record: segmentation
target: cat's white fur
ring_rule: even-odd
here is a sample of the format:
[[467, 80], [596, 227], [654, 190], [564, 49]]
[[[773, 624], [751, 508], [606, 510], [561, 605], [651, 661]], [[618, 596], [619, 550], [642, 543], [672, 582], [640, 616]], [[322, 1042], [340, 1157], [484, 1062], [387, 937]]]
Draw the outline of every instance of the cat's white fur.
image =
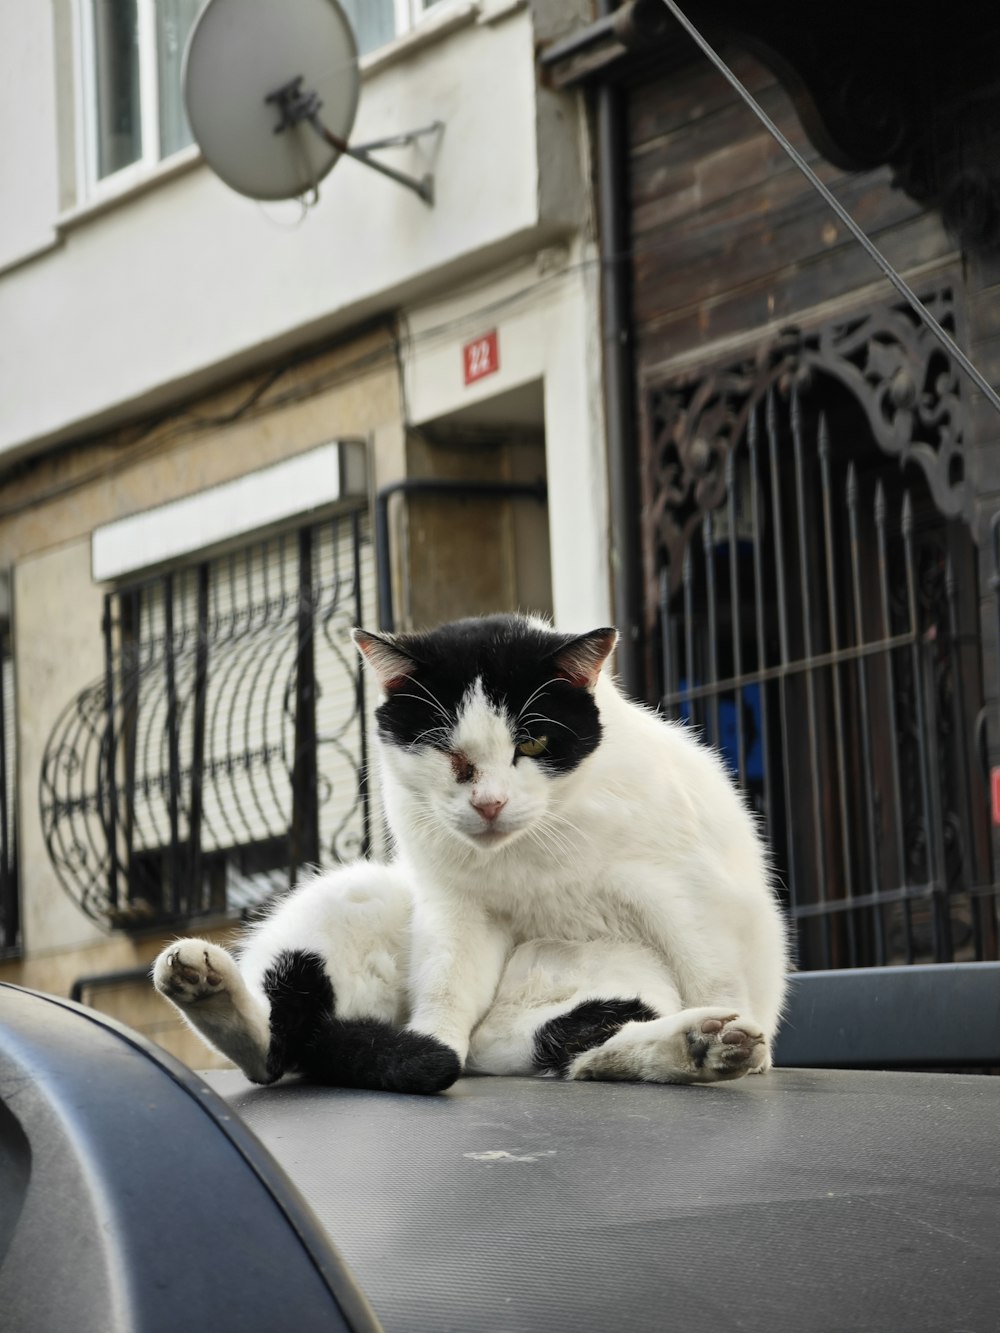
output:
[[[312, 879], [281, 902], [267, 921], [253, 929], [241, 948], [239, 968], [227, 952], [204, 941], [184, 940], [167, 948], [154, 965], [154, 980], [200, 1032], [255, 1079], [265, 1077], [268, 1005], [260, 983], [268, 963], [281, 949], [305, 949], [322, 954], [335, 987], [339, 1017], [378, 1016], [438, 1037], [473, 1068], [497, 1074], [532, 1073], [533, 1037], [540, 1024], [588, 999], [638, 997], [662, 1017], [625, 1024], [614, 1037], [572, 1061], [570, 1078], [639, 1078], [667, 1082], [708, 1082], [766, 1070], [783, 1002], [788, 961], [786, 934], [757, 829], [718, 757], [687, 729], [627, 700], [598, 662], [591, 684], [603, 727], [602, 743], [574, 771], [553, 777], [531, 762], [512, 763], [514, 720], [492, 708], [477, 680], [462, 701], [452, 743], [477, 769], [475, 783], [458, 783], [449, 756], [436, 748], [380, 745], [384, 799], [399, 858], [391, 867], [358, 863]], [[476, 806], [503, 804], [488, 822]]]

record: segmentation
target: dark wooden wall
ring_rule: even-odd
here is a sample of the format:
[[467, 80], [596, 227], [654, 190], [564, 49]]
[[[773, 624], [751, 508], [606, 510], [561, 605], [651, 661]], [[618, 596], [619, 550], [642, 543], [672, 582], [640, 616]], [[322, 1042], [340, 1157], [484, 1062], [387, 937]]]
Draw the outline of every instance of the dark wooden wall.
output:
[[[634, 314], [640, 382], [674, 361], [738, 335], [763, 333], [769, 324], [798, 321], [806, 310], [819, 316], [851, 294], [884, 282], [870, 259], [720, 75], [703, 60], [685, 68], [651, 76], [631, 86], [629, 118], [634, 269]], [[858, 174], [843, 172], [823, 160], [807, 140], [788, 96], [770, 73], [752, 57], [729, 50], [731, 64], [777, 124], [901, 272], [910, 273], [955, 258], [955, 250], [938, 218], [892, 187], [889, 168]]]

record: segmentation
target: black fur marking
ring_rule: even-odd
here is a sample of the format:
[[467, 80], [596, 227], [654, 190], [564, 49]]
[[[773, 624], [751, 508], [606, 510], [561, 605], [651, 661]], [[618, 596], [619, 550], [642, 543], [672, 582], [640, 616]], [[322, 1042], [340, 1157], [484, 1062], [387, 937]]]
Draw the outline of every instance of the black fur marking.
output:
[[514, 722], [523, 710], [532, 720], [519, 725], [519, 740], [544, 733], [549, 739], [543, 755], [522, 761], [536, 763], [552, 775], [573, 770], [599, 746], [602, 730], [598, 709], [589, 689], [559, 677], [554, 657], [579, 637], [537, 627], [518, 615], [497, 615], [458, 621], [429, 632], [399, 635], [393, 641], [394, 647], [414, 663], [416, 668], [403, 687], [389, 696], [375, 712], [381, 737], [399, 746], [432, 745], [448, 752], [451, 738], [438, 729], [444, 726], [438, 704], [455, 723], [460, 702], [470, 685], [480, 676], [486, 696], [495, 706], [505, 709]]
[[640, 1000], [636, 999], [587, 1000], [564, 1014], [550, 1020], [537, 1030], [534, 1037], [533, 1062], [538, 1069], [565, 1075], [573, 1059], [584, 1052], [604, 1043], [630, 1021], [647, 1022], [658, 1017], [657, 1013]]
[[272, 1080], [278, 1079], [288, 1070], [297, 1066], [301, 1049], [323, 1019], [332, 1018], [335, 1008], [335, 994], [321, 958], [312, 952], [285, 950], [278, 954], [263, 976], [263, 988], [270, 1002], [270, 1044], [267, 1063], [268, 1073]]
[[321, 1022], [302, 1050], [299, 1065], [301, 1072], [312, 1081], [336, 1086], [421, 1094], [440, 1092], [454, 1083], [461, 1073], [461, 1061], [453, 1050], [432, 1036], [394, 1028], [388, 1023], [375, 1019], [341, 1020], [331, 1017]]
[[431, 1036], [396, 1029], [386, 1022], [371, 1018], [339, 1019], [335, 1013], [335, 992], [320, 956], [309, 951], [282, 951], [266, 971], [262, 984], [271, 1004], [270, 1024], [271, 1036], [267, 1065], [270, 1082], [293, 1070], [313, 1081], [335, 1086], [415, 1093], [435, 1093], [451, 1085], [462, 1073], [458, 1054]]

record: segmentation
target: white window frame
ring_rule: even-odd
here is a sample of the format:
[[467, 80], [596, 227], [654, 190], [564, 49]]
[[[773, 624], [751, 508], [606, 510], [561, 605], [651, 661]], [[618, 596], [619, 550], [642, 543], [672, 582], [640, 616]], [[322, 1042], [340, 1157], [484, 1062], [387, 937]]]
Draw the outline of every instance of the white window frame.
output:
[[93, 20], [93, 0], [75, 0], [74, 19], [80, 94], [78, 106], [78, 178], [85, 183], [85, 197], [89, 199], [126, 190], [145, 179], [162, 165], [188, 150], [187, 146], [165, 157], [160, 155], [159, 82], [156, 42], [156, 0], [137, 0], [139, 63], [139, 105], [141, 121], [141, 154], [135, 161], [103, 177], [98, 176], [99, 162], [97, 108], [96, 49]]

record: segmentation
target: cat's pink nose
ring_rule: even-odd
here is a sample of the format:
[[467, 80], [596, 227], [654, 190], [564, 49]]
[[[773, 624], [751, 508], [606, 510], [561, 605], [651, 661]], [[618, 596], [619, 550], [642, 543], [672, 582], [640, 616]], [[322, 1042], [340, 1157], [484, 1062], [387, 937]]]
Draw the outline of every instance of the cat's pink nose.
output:
[[494, 822], [507, 803], [507, 799], [487, 799], [473, 799], [471, 803], [474, 809], [488, 822]]

